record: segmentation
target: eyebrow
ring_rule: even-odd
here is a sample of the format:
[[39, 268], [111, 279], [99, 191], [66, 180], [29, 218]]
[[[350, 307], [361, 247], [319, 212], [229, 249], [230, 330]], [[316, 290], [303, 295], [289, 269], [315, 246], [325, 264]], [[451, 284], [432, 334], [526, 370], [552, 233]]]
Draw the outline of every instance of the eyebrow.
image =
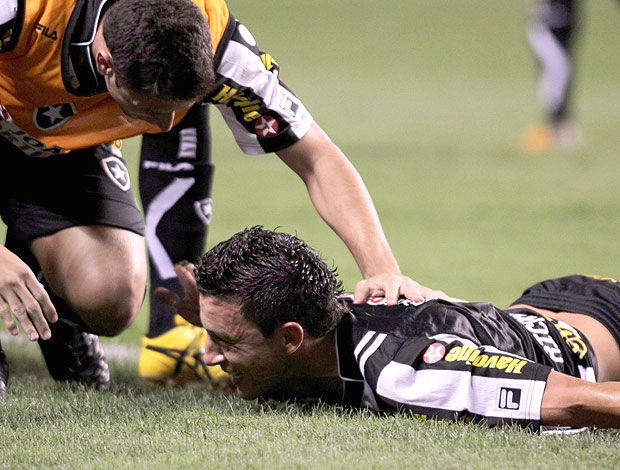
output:
[[221, 340], [227, 342], [232, 342], [232, 339], [226, 335], [215, 332], [212, 330], [206, 329], [207, 333], [211, 339], [217, 340]]

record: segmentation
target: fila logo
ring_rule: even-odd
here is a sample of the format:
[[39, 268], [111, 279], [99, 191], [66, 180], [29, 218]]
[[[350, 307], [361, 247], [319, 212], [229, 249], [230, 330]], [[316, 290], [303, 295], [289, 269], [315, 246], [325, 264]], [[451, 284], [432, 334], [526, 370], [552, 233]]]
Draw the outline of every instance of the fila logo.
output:
[[498, 406], [500, 409], [517, 410], [520, 408], [521, 389], [517, 389], [504, 387], [501, 387], [500, 390], [499, 402]]
[[292, 116], [295, 117], [298, 109], [299, 107], [297, 103], [295, 103], [291, 97], [286, 95], [283, 95], [281, 100], [280, 103], [280, 108], [287, 113]]
[[57, 40], [57, 32], [55, 31], [50, 31], [48, 27], [41, 24], [37, 24], [35, 27], [36, 30], [40, 30], [42, 35], [48, 38], [53, 40]]

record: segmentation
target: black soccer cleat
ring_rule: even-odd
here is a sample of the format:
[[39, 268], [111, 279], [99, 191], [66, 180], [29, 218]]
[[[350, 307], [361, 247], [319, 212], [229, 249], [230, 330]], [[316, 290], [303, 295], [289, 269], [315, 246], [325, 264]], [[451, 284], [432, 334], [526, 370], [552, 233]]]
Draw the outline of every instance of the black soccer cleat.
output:
[[104, 352], [97, 335], [85, 332], [60, 318], [56, 323], [50, 324], [52, 335], [50, 339], [38, 341], [48, 369], [53, 379], [57, 381], [74, 381], [94, 386], [101, 390], [109, 389], [110, 383], [109, 367]]
[[2, 349], [0, 343], [0, 399], [5, 397], [6, 393], [6, 389], [9, 376], [9, 366], [4, 352]]

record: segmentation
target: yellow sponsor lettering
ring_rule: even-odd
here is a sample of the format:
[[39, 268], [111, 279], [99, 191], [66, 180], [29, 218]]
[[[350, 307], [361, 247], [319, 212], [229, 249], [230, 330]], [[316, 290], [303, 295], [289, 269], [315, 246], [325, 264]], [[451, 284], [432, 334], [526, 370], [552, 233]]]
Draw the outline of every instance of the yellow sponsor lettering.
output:
[[566, 340], [567, 337], [570, 337], [574, 335], [575, 334], [571, 331], [567, 329], [562, 329], [561, 327], [557, 326], [557, 327], [560, 332], [560, 336]]
[[218, 93], [213, 99], [213, 101], [221, 103], [227, 103], [231, 99], [237, 94], [238, 90], [234, 88], [227, 85], [223, 85], [222, 89]]
[[236, 89], [224, 84], [216, 96], [212, 98], [214, 102], [225, 104], [233, 100], [232, 106], [241, 108], [244, 114], [243, 117], [244, 121], [251, 122], [261, 117], [261, 115], [258, 111], [261, 106], [261, 99], [250, 100]]
[[262, 116], [261, 115], [261, 114], [255, 111], [254, 111], [244, 115], [244, 119], [246, 122], [250, 122], [255, 120]]
[[476, 366], [477, 367], [484, 367], [484, 365], [488, 360], [489, 359], [488, 355], [484, 354], [481, 354], [473, 361], [472, 365]]
[[620, 283], [620, 281], [616, 279], [610, 277], [606, 277], [597, 275], [589, 274], [583, 274], [584, 276], [599, 280], [612, 281], [610, 282]]
[[475, 349], [474, 349], [472, 353], [469, 357], [467, 362], [471, 364], [481, 353], [479, 350]]
[[444, 360], [450, 362], [456, 361], [457, 360], [462, 348], [458, 346], [453, 348], [445, 355]]
[[492, 368], [496, 368], [498, 361], [500, 357], [498, 356], [491, 356], [487, 362], [481, 367]]
[[234, 98], [234, 102], [232, 106], [245, 108], [246, 107], [255, 105], [260, 104], [260, 100], [256, 99], [251, 101], [246, 97], [242, 95], [239, 95]]
[[506, 356], [501, 356], [498, 361], [497, 364], [497, 368], [500, 369], [506, 369], [511, 362], [512, 364], [513, 358]]
[[259, 105], [256, 105], [252, 106], [248, 106], [242, 107], [242, 111], [246, 114], [250, 113], [251, 112], [256, 111], [261, 108], [260, 107]]
[[482, 354], [480, 350], [463, 346], [455, 346], [443, 358], [445, 361], [452, 362], [458, 361], [481, 368], [488, 368], [505, 369], [507, 373], [520, 374], [527, 361], [516, 358], [510, 356]]
[[462, 347], [460, 352], [456, 360], [461, 361], [467, 361], [469, 356], [473, 350], [470, 348], [466, 347]]
[[584, 357], [587, 352], [587, 347], [581, 338], [574, 337], [566, 340], [567, 345], [572, 349], [573, 353], [578, 354], [580, 359]]
[[270, 71], [273, 67], [275, 63], [271, 55], [267, 53], [263, 53], [260, 57], [266, 69]]
[[467, 347], [462, 347], [460, 352], [456, 360], [461, 361], [465, 361], [469, 364], [479, 356], [480, 352], [478, 349], [471, 348]]
[[514, 359], [513, 360], [510, 364], [506, 369], [506, 373], [508, 373], [521, 374], [521, 370], [527, 363], [528, 362], [524, 360]]
[[588, 349], [585, 343], [579, 336], [576, 331], [568, 327], [568, 325], [564, 324], [555, 323], [555, 328], [559, 331], [561, 336], [564, 340], [566, 344], [570, 347], [573, 353], [578, 355], [581, 360], [584, 357], [588, 351]]

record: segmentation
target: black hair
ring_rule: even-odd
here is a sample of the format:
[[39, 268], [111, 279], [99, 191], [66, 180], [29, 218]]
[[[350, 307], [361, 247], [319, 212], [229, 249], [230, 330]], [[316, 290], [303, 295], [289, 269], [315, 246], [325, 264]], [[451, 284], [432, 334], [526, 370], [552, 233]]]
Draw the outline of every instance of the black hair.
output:
[[335, 271], [329, 268], [316, 252], [300, 239], [292, 235], [263, 229], [261, 225], [236, 233], [229, 239], [218, 244], [204, 255], [196, 268], [195, 273], [199, 289], [205, 295], [236, 298], [241, 301], [241, 312], [244, 317], [254, 322], [265, 336], [269, 336], [281, 325], [289, 321], [298, 322], [313, 337], [323, 337], [337, 326], [348, 307], [337, 297], [342, 291], [342, 286]]
[[183, 100], [202, 99], [215, 84], [212, 44], [209, 27], [205, 18], [198, 6], [190, 0], [116, 0], [105, 12], [103, 22], [103, 36], [112, 57], [112, 65], [119, 84], [127, 87], [135, 92], [167, 99]]

